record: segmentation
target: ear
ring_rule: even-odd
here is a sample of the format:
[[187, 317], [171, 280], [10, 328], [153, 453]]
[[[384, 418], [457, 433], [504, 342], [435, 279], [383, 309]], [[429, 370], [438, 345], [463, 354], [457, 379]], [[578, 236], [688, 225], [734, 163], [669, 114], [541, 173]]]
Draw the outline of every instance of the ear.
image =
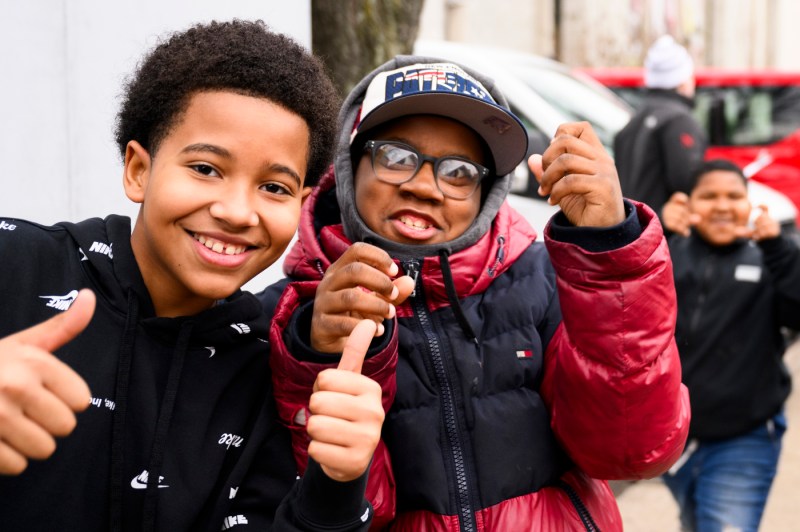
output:
[[136, 203], [143, 203], [151, 166], [151, 158], [147, 150], [136, 141], [131, 141], [127, 144], [125, 156], [125, 161], [123, 173], [123, 183], [126, 195], [130, 200]]
[[302, 193], [301, 200], [301, 206], [303, 205], [310, 195], [313, 190], [313, 187], [304, 187], [302, 190], [301, 195]]

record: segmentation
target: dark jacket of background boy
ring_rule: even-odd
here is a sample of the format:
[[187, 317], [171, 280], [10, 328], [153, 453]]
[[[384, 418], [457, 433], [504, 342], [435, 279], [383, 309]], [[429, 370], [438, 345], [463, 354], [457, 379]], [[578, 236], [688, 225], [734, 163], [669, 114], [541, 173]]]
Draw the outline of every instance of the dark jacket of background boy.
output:
[[705, 440], [725, 439], [750, 431], [770, 418], [780, 410], [791, 390], [790, 376], [782, 360], [787, 344], [780, 327], [800, 328], [800, 248], [784, 237], [758, 242], [739, 240], [727, 246], [711, 246], [695, 234], [687, 238], [675, 234], [669, 238], [678, 300], [676, 338], [681, 356], [683, 379], [690, 391], [692, 410], [690, 437]]

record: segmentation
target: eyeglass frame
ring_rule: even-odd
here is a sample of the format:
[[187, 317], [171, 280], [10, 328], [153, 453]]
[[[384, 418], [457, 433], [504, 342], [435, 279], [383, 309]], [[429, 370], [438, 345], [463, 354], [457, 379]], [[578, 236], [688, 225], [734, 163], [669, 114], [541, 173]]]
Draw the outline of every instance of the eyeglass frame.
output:
[[[438, 190], [446, 197], [457, 200], [465, 200], [471, 197], [479, 187], [481, 183], [486, 177], [490, 176], [492, 172], [489, 168], [467, 158], [453, 155], [448, 155], [440, 157], [434, 157], [423, 153], [412, 146], [403, 142], [391, 140], [369, 140], [365, 142], [363, 149], [365, 151], [369, 150], [372, 169], [377, 179], [388, 184], [399, 185], [406, 183], [415, 178], [426, 161], [432, 164], [433, 170], [433, 176]], [[380, 177], [375, 169], [375, 161], [377, 149], [387, 144], [396, 145], [406, 149], [416, 155], [418, 159], [417, 166], [407, 179], [398, 182], [385, 180]], [[445, 192], [440, 186], [438, 171], [439, 163], [444, 160], [456, 160], [465, 162], [474, 165], [478, 171], [478, 177], [472, 190], [469, 194], [463, 197], [456, 197]]]

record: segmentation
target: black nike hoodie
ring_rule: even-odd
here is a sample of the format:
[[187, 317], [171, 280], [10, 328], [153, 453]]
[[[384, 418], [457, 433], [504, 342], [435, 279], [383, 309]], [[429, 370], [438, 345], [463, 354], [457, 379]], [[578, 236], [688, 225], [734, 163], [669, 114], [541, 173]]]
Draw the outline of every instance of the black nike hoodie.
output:
[[62, 531], [151, 530], [167, 531], [200, 530], [359, 530], [367, 528], [372, 512], [363, 496], [365, 478], [344, 484], [328, 479], [316, 464], [299, 482], [287, 434], [276, 418], [268, 359], [268, 319], [254, 295], [239, 291], [213, 308], [191, 317], [157, 318], [130, 246], [130, 219], [113, 216], [47, 227], [16, 219], [0, 219], [0, 309], [0, 337], [19, 331], [67, 309], [81, 288], [91, 288], [97, 296], [97, 309], [86, 331], [55, 353], [86, 380], [92, 393], [92, 404], [79, 417], [74, 433], [60, 440], [52, 458], [31, 464], [19, 477], [0, 477], [0, 530], [58, 530]]

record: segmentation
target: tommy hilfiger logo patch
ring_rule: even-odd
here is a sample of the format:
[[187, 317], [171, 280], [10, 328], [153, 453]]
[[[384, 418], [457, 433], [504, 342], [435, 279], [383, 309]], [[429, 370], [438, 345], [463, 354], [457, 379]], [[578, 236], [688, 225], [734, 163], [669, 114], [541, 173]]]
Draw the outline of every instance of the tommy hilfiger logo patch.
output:
[[517, 350], [516, 353], [517, 358], [531, 358], [533, 355], [533, 350], [527, 349], [529, 350]]

